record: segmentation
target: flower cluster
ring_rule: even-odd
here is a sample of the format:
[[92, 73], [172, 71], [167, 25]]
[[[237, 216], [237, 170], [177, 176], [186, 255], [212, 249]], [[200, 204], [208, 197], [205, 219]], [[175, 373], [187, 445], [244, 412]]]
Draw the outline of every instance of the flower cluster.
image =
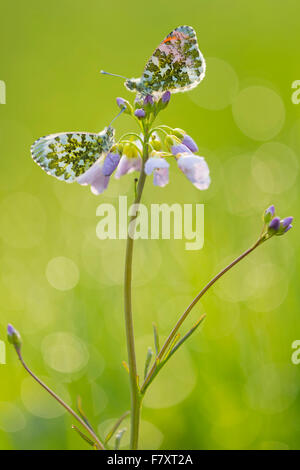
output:
[[266, 237], [269, 238], [274, 235], [280, 236], [284, 234], [292, 228], [293, 217], [291, 216], [286, 217], [283, 219], [279, 219], [281, 218], [275, 215], [275, 209], [274, 205], [272, 205], [264, 211], [264, 222], [267, 226]]
[[[148, 175], [153, 174], [153, 183], [157, 186], [164, 187], [169, 181], [169, 159], [175, 159], [179, 168], [197, 189], [206, 190], [210, 184], [209, 169], [204, 157], [196, 155], [198, 148], [193, 139], [183, 130], [166, 126], [159, 126], [153, 129], [150, 128], [158, 113], [166, 107], [170, 100], [171, 94], [167, 91], [158, 100], [150, 94], [143, 98], [138, 94], [133, 106], [126, 100], [120, 97], [116, 100], [119, 107], [136, 120], [141, 130], [141, 134], [126, 134], [112, 147], [107, 155], [101, 157], [90, 169], [76, 180], [80, 185], [91, 185], [91, 189], [94, 194], [100, 194], [107, 188], [110, 178], [113, 174], [117, 179], [126, 174], [136, 171], [144, 171]], [[147, 148], [147, 157], [143, 162], [145, 144]], [[145, 128], [148, 128], [148, 138], [145, 142]]]

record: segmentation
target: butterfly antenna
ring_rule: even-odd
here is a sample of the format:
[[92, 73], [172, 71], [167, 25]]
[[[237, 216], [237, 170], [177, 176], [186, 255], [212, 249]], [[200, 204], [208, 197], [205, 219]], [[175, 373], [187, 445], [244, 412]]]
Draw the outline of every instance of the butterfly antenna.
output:
[[125, 77], [121, 75], [111, 73], [101, 70], [100, 73], [103, 74], [117, 77], [122, 78], [126, 80], [127, 80], [127, 77]]
[[111, 127], [112, 123], [125, 111], [126, 107], [123, 107], [119, 113], [113, 118], [108, 127]]

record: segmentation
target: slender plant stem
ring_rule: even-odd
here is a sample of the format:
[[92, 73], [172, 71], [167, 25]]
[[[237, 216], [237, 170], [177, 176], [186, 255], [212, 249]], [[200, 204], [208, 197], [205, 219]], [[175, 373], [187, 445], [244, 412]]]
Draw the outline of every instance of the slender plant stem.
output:
[[163, 357], [168, 347], [172, 341], [180, 327], [183, 323], [193, 308], [204, 294], [208, 291], [211, 286], [227, 272], [244, 258], [257, 248], [262, 242], [260, 237], [257, 242], [251, 247], [239, 256], [232, 262], [221, 271], [214, 277], [209, 282], [198, 294], [184, 312], [179, 319], [173, 328], [162, 347], [158, 355], [157, 354], [157, 359], [152, 366], [145, 379], [141, 387], [141, 394], [144, 394], [154, 375], [157, 368], [157, 366]]
[[33, 378], [40, 385], [61, 405], [82, 425], [92, 438], [98, 450], [105, 450], [104, 446], [91, 428], [85, 423], [83, 419], [81, 419], [73, 409], [68, 405], [54, 392], [42, 381], [31, 371], [24, 361], [19, 349], [15, 348], [17, 353], [20, 361], [24, 368]]
[[[137, 371], [135, 349], [135, 344], [132, 311], [132, 295], [131, 291], [132, 277], [132, 264], [134, 237], [136, 216], [132, 216], [130, 220], [131, 235], [128, 233], [127, 239], [125, 265], [124, 292], [125, 327], [126, 331], [128, 358], [131, 395], [131, 426], [130, 447], [133, 451], [138, 448], [139, 425], [140, 421], [141, 396], [139, 391]], [[148, 134], [146, 130], [144, 134], [143, 155], [143, 162], [134, 203], [139, 204], [141, 199], [146, 177], [144, 170], [144, 165], [148, 157]]]

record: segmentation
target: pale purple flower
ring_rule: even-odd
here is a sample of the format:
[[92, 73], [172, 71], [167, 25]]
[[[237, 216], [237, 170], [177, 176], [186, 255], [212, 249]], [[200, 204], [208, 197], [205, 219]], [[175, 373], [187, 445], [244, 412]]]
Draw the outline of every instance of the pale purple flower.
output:
[[145, 109], [139, 108], [135, 110], [134, 115], [140, 119], [145, 117], [146, 115], [146, 114], [144, 110]]
[[195, 187], [201, 190], [204, 190], [208, 188], [210, 184], [209, 168], [204, 158], [199, 156], [192, 155], [189, 153], [180, 154], [177, 162], [179, 167], [189, 180], [193, 183]]
[[154, 185], [158, 186], [163, 187], [169, 182], [169, 164], [165, 159], [158, 157], [150, 157], [147, 161], [145, 165], [145, 173], [148, 175], [153, 174], [154, 175], [153, 180]]
[[179, 144], [177, 145], [173, 145], [171, 148], [171, 150], [172, 154], [176, 156], [177, 154], [184, 153], [191, 153], [190, 149], [185, 145], [183, 144]]
[[81, 185], [91, 185], [91, 189], [92, 193], [96, 195], [101, 194], [107, 187], [109, 182], [110, 176], [103, 175], [102, 168], [102, 164], [98, 161], [92, 165], [92, 167], [87, 170], [84, 174], [77, 178], [77, 182]]
[[170, 101], [171, 95], [170, 91], [166, 91], [162, 96], [161, 100], [162, 102], [162, 103], [166, 104]]
[[19, 333], [11, 324], [8, 324], [7, 329], [7, 336], [8, 340], [15, 348], [18, 354], [20, 354], [20, 351], [22, 343], [21, 335]]
[[183, 146], [184, 144], [192, 153], [198, 152], [198, 147], [194, 140], [189, 135], [185, 134], [181, 142], [182, 142]]
[[102, 173], [106, 176], [110, 176], [114, 171], [118, 165], [119, 161], [120, 161], [120, 157], [119, 153], [108, 153], [104, 161], [102, 168]]
[[288, 225], [284, 231], [284, 233], [285, 233], [290, 230], [293, 226], [291, 223], [290, 225]]
[[124, 154], [121, 158], [116, 171], [115, 174], [115, 178], [118, 179], [122, 176], [126, 174], [132, 173], [134, 171], [141, 171], [142, 165], [142, 160], [140, 156], [130, 158], [125, 155]]

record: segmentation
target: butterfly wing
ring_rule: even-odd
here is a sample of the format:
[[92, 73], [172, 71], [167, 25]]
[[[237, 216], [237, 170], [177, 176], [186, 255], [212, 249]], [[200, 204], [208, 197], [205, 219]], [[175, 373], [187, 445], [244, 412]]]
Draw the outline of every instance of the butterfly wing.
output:
[[163, 92], [168, 90], [174, 93], [187, 91], [197, 86], [204, 77], [205, 73], [205, 61], [203, 56], [199, 49], [196, 34], [193, 28], [189, 26], [180, 26], [172, 31], [160, 44], [147, 63], [141, 78], [135, 81], [137, 91], [143, 94], [150, 93], [162, 94]]
[[98, 134], [82, 132], [71, 132], [54, 134], [40, 138], [32, 145], [31, 150], [32, 156], [34, 160], [46, 173], [66, 182], [74, 182], [80, 176], [86, 172], [99, 158], [109, 151], [114, 142], [114, 131], [110, 126]]

